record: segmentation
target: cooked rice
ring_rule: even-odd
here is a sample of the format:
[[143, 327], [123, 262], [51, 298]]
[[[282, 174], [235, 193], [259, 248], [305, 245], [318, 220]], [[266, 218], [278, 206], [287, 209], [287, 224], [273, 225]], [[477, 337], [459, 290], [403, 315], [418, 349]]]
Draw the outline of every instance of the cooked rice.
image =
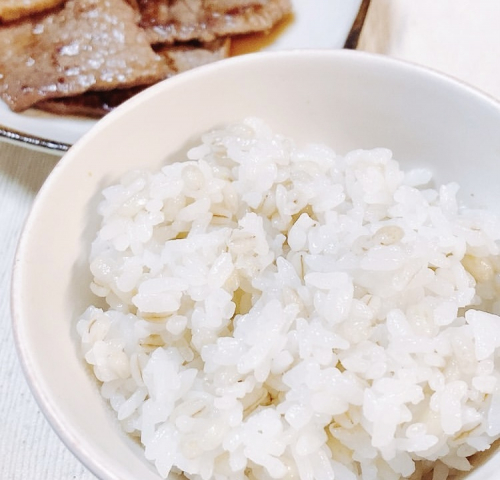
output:
[[500, 357], [499, 249], [500, 221], [492, 213], [464, 208], [457, 199], [458, 184], [452, 183], [434, 188], [429, 170], [403, 171], [388, 149], [357, 150], [340, 157], [325, 145], [296, 146], [292, 140], [273, 133], [261, 120], [250, 119], [204, 135], [201, 144], [189, 151], [188, 158], [162, 168], [161, 172], [132, 171], [118, 184], [105, 189], [99, 212], [104, 219], [91, 250], [92, 291], [107, 302], [106, 310], [91, 305], [78, 322], [85, 358], [102, 384], [101, 390], [126, 431], [139, 438], [149, 459], [164, 478], [171, 472], [182, 472], [190, 479], [396, 480], [400, 478], [446, 480], [454, 471], [470, 469], [470, 455], [487, 449], [500, 435], [500, 398], [498, 361]]

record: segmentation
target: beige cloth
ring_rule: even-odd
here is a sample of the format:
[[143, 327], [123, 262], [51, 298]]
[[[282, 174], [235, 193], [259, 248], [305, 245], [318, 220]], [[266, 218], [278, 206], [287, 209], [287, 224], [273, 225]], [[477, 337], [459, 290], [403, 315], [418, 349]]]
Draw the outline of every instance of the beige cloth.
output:
[[385, 54], [424, 65], [448, 74], [476, 87], [500, 100], [500, 0], [371, 0], [368, 12], [358, 45], [359, 50]]
[[9, 295], [12, 266], [17, 243], [25, 220], [37, 192], [57, 162], [57, 157], [0, 142], [0, 480], [95, 480], [94, 476], [66, 449], [44, 418], [28, 388], [20, 367], [14, 346], [11, 324]]

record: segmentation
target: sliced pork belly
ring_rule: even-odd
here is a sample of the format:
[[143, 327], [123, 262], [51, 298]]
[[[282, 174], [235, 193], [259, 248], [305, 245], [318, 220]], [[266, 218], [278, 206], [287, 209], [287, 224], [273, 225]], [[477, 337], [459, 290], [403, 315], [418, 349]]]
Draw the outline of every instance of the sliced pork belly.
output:
[[153, 83], [165, 77], [168, 72], [164, 60], [153, 51], [143, 30], [136, 25], [137, 13], [125, 0], [68, 0], [63, 8], [42, 17], [34, 17], [12, 24], [5, 25], [0, 28], [0, 95], [13, 111], [21, 111], [43, 100], [47, 99], [78, 95], [87, 91], [120, 89]]
[[134, 0], [142, 16], [140, 24], [147, 32], [151, 43], [186, 41], [195, 39], [207, 42], [219, 37], [266, 30], [270, 29], [286, 15], [291, 12], [291, 0]]
[[176, 74], [210, 63], [229, 57], [230, 47], [230, 38], [222, 38], [211, 42], [198, 44], [198, 42], [181, 44], [165, 45], [155, 49], [166, 61], [171, 74]]
[[[68, 115], [83, 116], [99, 118], [110, 112], [126, 100], [143, 90], [144, 86], [100, 92], [90, 91], [73, 97], [57, 98], [42, 101], [36, 104], [36, 107], [42, 110], [60, 115]], [[169, 76], [209, 63], [225, 58], [229, 55], [230, 39], [220, 39], [206, 44], [197, 43], [178, 45], [158, 46], [157, 53], [164, 59]]]
[[73, 97], [55, 98], [42, 101], [36, 104], [36, 108], [41, 110], [59, 115], [70, 116], [81, 116], [99, 118], [110, 112], [122, 103], [143, 90], [147, 86], [138, 86], [124, 89], [117, 89], [109, 91], [89, 91]]

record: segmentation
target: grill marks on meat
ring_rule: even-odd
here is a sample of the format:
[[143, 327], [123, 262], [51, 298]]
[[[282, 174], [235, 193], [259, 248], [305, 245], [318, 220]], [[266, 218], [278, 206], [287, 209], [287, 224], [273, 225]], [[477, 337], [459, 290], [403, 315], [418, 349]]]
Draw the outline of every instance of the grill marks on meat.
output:
[[[291, 0], [22, 0], [0, 0], [0, 96], [13, 111], [22, 111], [32, 106], [58, 114], [71, 114], [101, 117], [147, 86], [173, 75], [229, 56], [230, 35], [268, 30], [291, 11]], [[31, 4], [30, 16], [2, 24], [2, 13], [14, 5], [18, 6], [17, 13], [11, 14], [11, 20], [28, 12], [20, 7]], [[43, 7], [49, 9], [40, 14], [33, 14]]]
[[62, 9], [37, 20], [31, 19], [10, 25], [0, 30], [0, 71], [3, 77], [0, 94], [13, 111], [21, 111], [44, 99], [72, 96], [91, 90], [110, 90], [118, 87], [129, 87], [153, 83], [165, 77], [167, 72], [164, 61], [153, 51], [144, 33], [136, 24], [136, 12], [121, 0], [69, 0]]
[[141, 15], [140, 25], [146, 30], [151, 43], [172, 43], [176, 41], [187, 41], [195, 39], [207, 42], [219, 37], [269, 30], [286, 15], [291, 12], [291, 0], [133, 0], [138, 7]]

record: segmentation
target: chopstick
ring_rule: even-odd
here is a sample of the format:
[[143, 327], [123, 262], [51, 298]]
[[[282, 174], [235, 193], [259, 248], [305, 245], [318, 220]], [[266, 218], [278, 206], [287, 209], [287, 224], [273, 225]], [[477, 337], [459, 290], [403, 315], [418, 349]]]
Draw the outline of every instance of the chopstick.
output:
[[19, 146], [29, 146], [35, 149], [42, 149], [49, 153], [53, 153], [59, 155], [61, 155], [69, 149], [71, 145], [62, 142], [54, 141], [31, 135], [25, 134], [19, 131], [8, 128], [0, 124], [0, 137], [9, 143], [16, 144]]
[[348, 49], [356, 49], [358, 42], [364, 23], [368, 10], [370, 4], [370, 0], [363, 0], [355, 20], [352, 26], [343, 48]]

